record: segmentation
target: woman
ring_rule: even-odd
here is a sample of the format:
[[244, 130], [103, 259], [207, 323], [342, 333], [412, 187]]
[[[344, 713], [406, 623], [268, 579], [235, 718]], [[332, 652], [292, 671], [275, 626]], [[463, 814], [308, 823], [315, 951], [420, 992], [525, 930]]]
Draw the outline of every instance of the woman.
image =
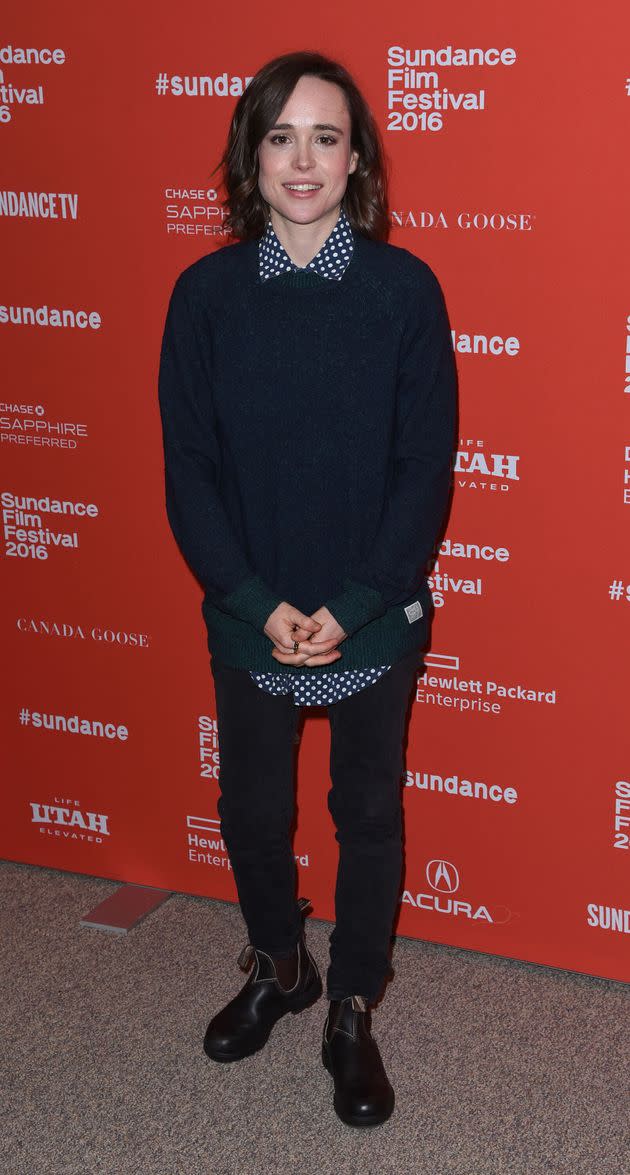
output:
[[250, 940], [238, 963], [252, 968], [247, 982], [208, 1025], [203, 1048], [216, 1061], [234, 1061], [261, 1049], [280, 1016], [306, 1008], [322, 994], [321, 975], [304, 939], [307, 899], [298, 899], [292, 846], [294, 737], [300, 705], [326, 705], [331, 731], [329, 809], [336, 824], [339, 856], [321, 1057], [334, 1080], [334, 1110], [350, 1126], [382, 1123], [392, 1113], [395, 1095], [371, 1030], [371, 1008], [390, 974], [389, 949], [401, 882], [401, 782], [404, 730], [432, 602], [424, 573], [446, 510], [455, 437], [455, 365], [448, 318], [440, 285], [428, 265], [405, 249], [388, 245], [383, 153], [374, 117], [344, 67], [312, 51], [279, 56], [260, 69], [236, 105], [223, 158], [228, 226], [238, 240], [186, 267], [175, 282], [165, 323], [159, 378], [168, 518], [180, 549], [205, 590], [203, 605], [216, 696], [220, 762], [218, 811]]

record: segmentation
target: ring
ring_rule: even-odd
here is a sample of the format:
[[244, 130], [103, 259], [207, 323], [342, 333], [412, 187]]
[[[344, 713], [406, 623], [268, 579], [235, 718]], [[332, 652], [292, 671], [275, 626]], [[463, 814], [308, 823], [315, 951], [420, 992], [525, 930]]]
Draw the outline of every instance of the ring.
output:
[[293, 645], [293, 653], [297, 652], [299, 648], [299, 641], [294, 640]]

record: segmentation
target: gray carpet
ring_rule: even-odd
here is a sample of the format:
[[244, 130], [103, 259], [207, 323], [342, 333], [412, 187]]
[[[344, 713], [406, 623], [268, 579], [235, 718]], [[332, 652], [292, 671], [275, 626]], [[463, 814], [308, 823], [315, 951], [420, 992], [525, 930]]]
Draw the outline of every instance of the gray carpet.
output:
[[[117, 887], [107, 881], [6, 862], [0, 864], [2, 888], [3, 1092], [0, 1166], [4, 1175], [321, 1175], [347, 1173], [437, 1175], [630, 1175], [629, 1140], [630, 1068], [629, 1034], [630, 986], [429, 943], [398, 939], [394, 955], [395, 976], [373, 1017], [373, 1029], [397, 1094], [395, 1115], [382, 1127], [361, 1131], [344, 1126], [331, 1109], [332, 1081], [319, 1058], [325, 999], [298, 1016], [285, 1016], [260, 1054], [230, 1066], [207, 1061], [200, 1045], [208, 1019], [246, 980], [235, 959], [246, 938], [238, 906], [177, 894], [125, 937], [79, 927], [80, 918]], [[324, 973], [331, 925], [311, 918], [307, 922], [309, 943]]]

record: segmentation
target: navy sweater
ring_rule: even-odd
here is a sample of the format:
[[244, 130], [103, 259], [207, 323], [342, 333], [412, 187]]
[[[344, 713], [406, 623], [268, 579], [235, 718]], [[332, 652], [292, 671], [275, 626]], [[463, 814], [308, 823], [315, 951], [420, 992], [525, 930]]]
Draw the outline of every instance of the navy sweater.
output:
[[[265, 672], [249, 671], [252, 678], [260, 688], [275, 695], [292, 691], [295, 705], [328, 705], [359, 692], [372, 684], [391, 667], [384, 666], [338, 671], [313, 677], [310, 666], [305, 667], [302, 673], [288, 673], [282, 667]], [[289, 270], [305, 269], [314, 270], [326, 280], [342, 280], [351, 258], [354, 247], [352, 228], [344, 209], [340, 208], [338, 218], [330, 233], [314, 257], [310, 259], [307, 266], [299, 266], [291, 259], [277, 236], [270, 219], [263, 234], [259, 239], [259, 276], [262, 281], [268, 281]]]
[[428, 265], [405, 249], [371, 240], [353, 230], [354, 254], [341, 282], [328, 282], [314, 272], [297, 270], [261, 283], [258, 271], [258, 239], [227, 245], [193, 263], [180, 274], [171, 293], [163, 335], [158, 386], [164, 445], [166, 510], [177, 544], [205, 591], [202, 607], [210, 653], [229, 666], [258, 670], [279, 668], [263, 625], [283, 599], [309, 614], [325, 604], [348, 636], [338, 645], [342, 656], [332, 664], [308, 667], [314, 674], [395, 662], [409, 650], [424, 647], [431, 599], [424, 570], [442, 522], [448, 497], [455, 444], [456, 371], [449, 321], [440, 284]]

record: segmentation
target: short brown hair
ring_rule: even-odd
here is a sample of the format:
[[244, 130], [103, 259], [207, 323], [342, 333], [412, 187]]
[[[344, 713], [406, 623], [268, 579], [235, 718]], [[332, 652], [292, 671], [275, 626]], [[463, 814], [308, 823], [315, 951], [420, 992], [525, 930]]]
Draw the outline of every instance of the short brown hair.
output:
[[222, 203], [227, 212], [223, 225], [242, 241], [264, 234], [268, 221], [268, 206], [258, 187], [258, 148], [270, 127], [274, 125], [301, 76], [307, 74], [338, 85], [344, 91], [351, 122], [351, 148], [359, 154], [356, 170], [349, 175], [342, 206], [353, 228], [369, 238], [385, 240], [389, 232], [386, 162], [379, 129], [368, 105], [350, 74], [341, 64], [314, 51], [304, 50], [278, 56], [260, 68], [239, 98], [233, 113], [225, 150], [217, 167], [221, 167], [227, 197]]

